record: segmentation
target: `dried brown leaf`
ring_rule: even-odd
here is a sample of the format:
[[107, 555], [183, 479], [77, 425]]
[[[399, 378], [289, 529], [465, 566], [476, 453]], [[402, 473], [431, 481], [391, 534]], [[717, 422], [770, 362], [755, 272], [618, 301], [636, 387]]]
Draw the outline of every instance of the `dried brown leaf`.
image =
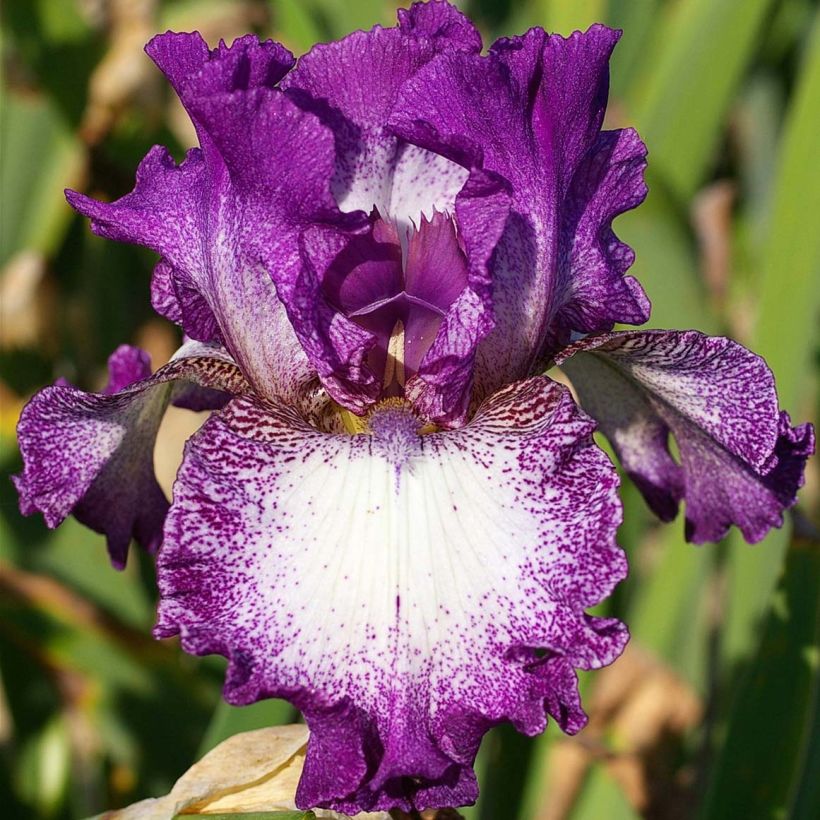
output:
[[8, 260], [0, 273], [0, 348], [48, 347], [51, 340], [56, 301], [53, 285], [48, 279], [46, 257], [41, 253], [30, 248], [18, 252]]
[[590, 766], [596, 764], [603, 765], [620, 786], [629, 802], [641, 816], [649, 818], [674, 818], [685, 815], [688, 803], [689, 772], [676, 770], [677, 750], [685, 734], [700, 723], [703, 707], [694, 691], [665, 664], [633, 643], [616, 663], [598, 673], [594, 688], [588, 702], [590, 719], [587, 727], [576, 737], [557, 742], [549, 753], [544, 779], [544, 793], [549, 796], [537, 816], [537, 820], [563, 820], [570, 817]]

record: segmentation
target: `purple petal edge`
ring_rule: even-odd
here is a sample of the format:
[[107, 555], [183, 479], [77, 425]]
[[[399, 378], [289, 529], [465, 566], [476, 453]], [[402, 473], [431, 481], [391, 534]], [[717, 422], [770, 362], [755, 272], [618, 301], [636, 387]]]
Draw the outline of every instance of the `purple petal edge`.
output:
[[123, 344], [109, 359], [110, 382], [104, 393], [87, 393], [62, 382], [46, 388], [34, 396], [22, 411], [17, 430], [24, 465], [23, 472], [11, 478], [18, 492], [21, 513], [27, 516], [40, 511], [50, 529], [59, 525], [70, 513], [90, 528], [105, 535], [112, 564], [119, 569], [124, 568], [131, 538], [151, 553], [159, 548], [168, 503], [154, 476], [153, 447], [159, 425], [174, 388], [173, 381], [182, 380], [239, 393], [248, 387], [235, 365], [218, 352], [194, 343], [181, 350], [180, 356], [151, 376], [147, 353]]
[[[478, 794], [472, 765], [482, 734], [505, 719], [527, 734], [542, 732], [549, 712], [566, 732], [576, 732], [585, 724], [574, 671], [607, 665], [619, 655], [629, 635], [618, 621], [587, 616], [585, 609], [601, 601], [626, 574], [626, 562], [614, 539], [621, 516], [615, 469], [592, 441], [593, 422], [578, 410], [565, 388], [539, 377], [509, 387], [486, 402], [466, 427], [420, 437], [418, 418], [404, 410], [375, 411], [368, 436], [328, 435], [308, 425], [290, 408], [239, 397], [190, 439], [176, 485], [157, 568], [161, 598], [155, 635], [179, 635], [184, 649], [194, 654], [220, 653], [229, 659], [224, 695], [231, 704], [246, 704], [265, 697], [285, 697], [303, 711], [312, 732], [296, 804], [353, 813], [397, 807], [406, 810], [472, 803]], [[403, 510], [394, 552], [383, 550], [384, 529]]]
[[[771, 528], [782, 526], [784, 511], [794, 505], [808, 458], [815, 450], [814, 428], [808, 423], [792, 428], [788, 414], [779, 410], [774, 380], [764, 360], [727, 338], [706, 336], [696, 331], [629, 331], [589, 337], [562, 351], [555, 361], [567, 372], [586, 410], [598, 420], [602, 432], [609, 438], [622, 464], [658, 516], [667, 522], [675, 517], [681, 500], [686, 502], [685, 536], [695, 544], [721, 540], [734, 523], [751, 544], [760, 541]], [[674, 435], [680, 455], [679, 463], [669, 451], [669, 436]]]

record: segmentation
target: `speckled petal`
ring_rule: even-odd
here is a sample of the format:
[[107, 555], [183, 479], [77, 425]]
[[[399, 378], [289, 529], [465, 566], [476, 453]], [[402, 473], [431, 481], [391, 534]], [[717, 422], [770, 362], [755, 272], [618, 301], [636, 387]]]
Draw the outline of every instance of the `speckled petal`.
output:
[[249, 389], [237, 367], [223, 351], [197, 343], [187, 343], [170, 363], [151, 376], [149, 357], [141, 350], [123, 345], [109, 359], [109, 384], [103, 393], [87, 393], [62, 382], [40, 391], [24, 408], [17, 429], [24, 465], [23, 472], [14, 478], [23, 515], [42, 512], [48, 527], [56, 527], [70, 514], [94, 530], [106, 534], [111, 561], [118, 568], [124, 567], [131, 538], [153, 553], [158, 548], [168, 504], [156, 480], [153, 465], [154, 440], [165, 409], [177, 386], [191, 384], [237, 393]]
[[615, 470], [590, 437], [594, 425], [575, 405], [565, 389], [541, 377], [511, 386], [487, 401], [469, 424], [455, 431], [419, 435], [419, 420], [407, 410], [384, 405], [370, 416], [368, 435], [328, 435], [304, 423], [294, 410], [241, 397], [211, 419], [190, 441], [178, 476], [158, 566], [161, 597], [156, 635], [180, 635], [184, 649], [195, 654], [221, 653], [230, 659], [224, 694], [229, 702], [242, 705], [270, 695], [288, 698], [304, 712], [312, 733], [297, 799], [299, 806], [325, 806], [349, 813], [364, 810], [459, 805], [472, 802], [478, 793], [472, 765], [482, 733], [505, 718], [528, 735], [544, 730], [548, 711], [570, 733], [584, 726], [574, 671], [609, 664], [621, 652], [628, 635], [620, 622], [588, 616], [584, 611], [606, 597], [627, 572], [624, 557], [614, 541], [621, 515]]
[[599, 25], [565, 39], [534, 28], [522, 37], [497, 42], [487, 56], [446, 53], [433, 59], [405, 83], [390, 119], [391, 128], [403, 138], [429, 150], [439, 152], [469, 169], [479, 167], [497, 173], [510, 183], [513, 195], [512, 211], [493, 261], [495, 331], [480, 345], [476, 369], [478, 395], [488, 395], [504, 382], [528, 375], [538, 357], [553, 350], [556, 339], [566, 341], [572, 331], [588, 332], [611, 329], [615, 321], [641, 323], [648, 317], [648, 303], [636, 281], [622, 276], [631, 261], [631, 251], [614, 237], [610, 224], [616, 215], [638, 204], [646, 194], [642, 176], [646, 151], [634, 132], [600, 132], [608, 91], [608, 60], [619, 33]]
[[[729, 339], [705, 336], [697, 331], [633, 331], [586, 338], [561, 353], [557, 361], [569, 375], [585, 409], [598, 420], [624, 466], [654, 511], [664, 520], [674, 519], [681, 501], [686, 500], [686, 538], [696, 543], [720, 540], [735, 523], [749, 542], [758, 542], [771, 528], [783, 525], [783, 511], [795, 503], [797, 489], [802, 485], [805, 461], [814, 450], [814, 431], [809, 423], [792, 429], [787, 413], [779, 411], [773, 376], [762, 359]], [[674, 436], [680, 456], [679, 462], [670, 451], [669, 435]]]

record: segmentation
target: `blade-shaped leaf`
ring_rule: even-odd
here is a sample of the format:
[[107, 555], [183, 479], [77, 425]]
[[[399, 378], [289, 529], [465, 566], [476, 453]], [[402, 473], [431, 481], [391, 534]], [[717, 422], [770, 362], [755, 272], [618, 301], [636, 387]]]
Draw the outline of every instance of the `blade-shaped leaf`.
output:
[[752, 54], [762, 24], [771, 5], [771, 0], [683, 0], [667, 5], [664, 16], [658, 16], [651, 48], [647, 50], [638, 81], [629, 97], [639, 130], [648, 146], [653, 166], [660, 171], [679, 196], [687, 199], [702, 182], [717, 140], [724, 126], [726, 112], [738, 82]]
[[[793, 817], [788, 811], [792, 793], [805, 804], [812, 793], [817, 798], [817, 790], [801, 791], [800, 783], [817, 774], [805, 768], [812, 760], [811, 748], [820, 692], [820, 597], [816, 594], [820, 584], [820, 543], [796, 542], [789, 549], [784, 574], [765, 623], [760, 648], [741, 684], [730, 720], [728, 734], [717, 765], [715, 777], [704, 814], [705, 818], [748, 817]], [[814, 808], [813, 818], [820, 812], [820, 803]]]

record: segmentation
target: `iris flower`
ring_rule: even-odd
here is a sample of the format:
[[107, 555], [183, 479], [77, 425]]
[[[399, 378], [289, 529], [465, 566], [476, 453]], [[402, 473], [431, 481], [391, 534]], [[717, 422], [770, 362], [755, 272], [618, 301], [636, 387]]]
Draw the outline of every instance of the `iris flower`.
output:
[[[646, 149], [634, 129], [602, 130], [608, 90], [608, 60], [620, 34], [599, 24], [565, 39], [536, 28], [483, 50], [478, 30], [454, 7], [438, 0], [399, 11], [397, 27], [359, 31], [295, 58], [281, 45], [247, 36], [211, 51], [198, 33], [157, 35], [146, 47], [193, 119], [200, 143], [178, 165], [165, 148], [153, 147], [139, 167], [133, 192], [109, 204], [69, 191], [68, 200], [104, 238], [146, 245], [160, 255], [152, 282], [152, 304], [188, 337], [172, 361], [153, 374], [141, 351], [123, 346], [110, 358], [110, 386], [100, 395], [58, 383], [33, 397], [18, 425], [25, 470], [15, 478], [24, 514], [40, 510], [51, 527], [70, 514], [107, 537], [112, 561], [122, 567], [132, 538], [158, 556], [159, 610], [156, 637], [179, 636], [186, 652], [227, 656], [225, 699], [236, 705], [281, 696], [300, 708], [312, 732], [296, 804], [346, 812], [464, 805], [478, 796], [472, 764], [483, 733], [504, 720], [530, 736], [543, 731], [549, 714], [569, 734], [584, 726], [575, 670], [599, 668], [617, 659], [629, 637], [624, 623], [585, 612], [606, 598], [628, 570], [615, 536], [622, 517], [616, 469], [591, 438], [597, 423], [653, 510], [666, 521], [685, 503], [686, 536], [695, 543], [718, 540], [735, 524], [749, 541], [758, 541], [794, 502], [814, 434], [778, 410], [773, 377], [761, 359], [730, 340], [688, 331], [612, 331], [616, 323], [639, 325], [649, 319], [650, 303], [629, 269], [634, 253], [612, 233], [612, 219], [643, 201]], [[168, 402], [216, 411], [187, 444], [169, 505], [155, 480], [151, 450]], [[581, 401], [544, 373], [555, 363], [566, 371]]]

